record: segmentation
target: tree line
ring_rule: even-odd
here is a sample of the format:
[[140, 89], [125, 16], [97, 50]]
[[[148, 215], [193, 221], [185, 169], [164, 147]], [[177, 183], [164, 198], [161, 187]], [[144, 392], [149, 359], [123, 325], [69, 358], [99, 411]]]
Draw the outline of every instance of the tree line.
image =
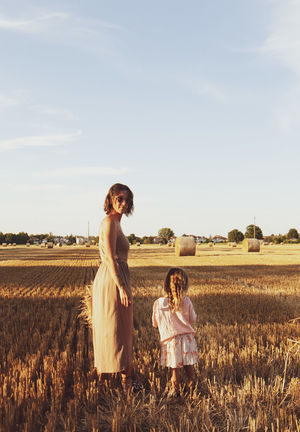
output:
[[[4, 243], [11, 244], [16, 243], [14, 244], [20, 245], [24, 244], [38, 242], [36, 243], [49, 242], [54, 242], [54, 236], [51, 234], [32, 234], [30, 235], [26, 232], [19, 232], [18, 234], [14, 233], [6, 233], [0, 232], [0, 244]], [[76, 243], [76, 237], [72, 234], [68, 236], [64, 236], [64, 238], [69, 244]]]
[[0, 232], [0, 244], [5, 243], [9, 244], [11, 243], [22, 244], [26, 244], [29, 240], [30, 236], [25, 232], [19, 232], [18, 234], [12, 233], [4, 233]]
[[238, 230], [239, 229], [234, 229], [228, 232], [228, 242], [241, 242], [245, 238], [250, 238], [263, 239], [268, 242], [279, 243], [290, 241], [291, 242], [300, 242], [298, 230], [294, 228], [290, 229], [287, 234], [280, 234], [276, 235], [272, 234], [269, 236], [263, 236], [263, 233], [260, 227], [253, 224], [247, 226], [245, 234]]
[[[251, 224], [246, 227], [246, 232], [244, 233], [237, 229], [234, 229], [228, 232], [228, 242], [241, 242], [245, 238], [252, 238], [263, 239], [268, 242], [279, 243], [290, 241], [291, 242], [300, 242], [300, 238], [297, 229], [293, 228], [290, 229], [287, 234], [280, 234], [276, 235], [272, 234], [269, 236], [263, 236], [263, 232], [259, 226]], [[19, 232], [18, 234], [12, 233], [4, 233], [0, 232], [0, 244], [5, 243], [9, 244], [11, 243], [20, 244], [33, 243], [33, 240], [38, 241], [40, 244], [42, 241], [53, 242], [54, 240], [53, 235], [49, 234], [40, 234], [30, 235], [25, 232]], [[155, 236], [147, 236], [139, 237], [132, 233], [127, 238], [131, 244], [139, 243], [150, 244], [154, 243]], [[158, 236], [165, 245], [174, 237], [173, 229], [165, 227], [160, 229], [158, 232]], [[69, 244], [76, 243], [76, 237], [72, 234], [64, 237]], [[98, 237], [94, 240], [98, 243]], [[206, 241], [210, 241], [209, 237]]]

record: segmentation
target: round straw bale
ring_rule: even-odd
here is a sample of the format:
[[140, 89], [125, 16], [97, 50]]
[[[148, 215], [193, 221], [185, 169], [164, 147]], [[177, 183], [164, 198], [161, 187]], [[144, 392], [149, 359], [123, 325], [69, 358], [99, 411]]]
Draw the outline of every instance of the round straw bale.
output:
[[53, 248], [53, 242], [47, 242], [47, 248]]
[[26, 247], [30, 247], [30, 243], [26, 243]]
[[274, 245], [273, 241], [272, 243], [271, 241], [270, 245]]
[[175, 255], [178, 256], [195, 256], [196, 250], [196, 244], [194, 238], [195, 237], [191, 237], [181, 236], [182, 237], [177, 237], [175, 243]]
[[259, 240], [250, 238], [245, 238], [242, 243], [244, 249], [248, 252], [259, 252], [260, 250], [260, 244]]
[[168, 247], [172, 247], [172, 242], [168, 241], [170, 242], [167, 243]]
[[233, 247], [237, 247], [237, 243], [235, 242], [234, 242], [230, 245]]
[[88, 241], [85, 245], [86, 247], [90, 247], [90, 242]]
[[16, 246], [16, 243], [13, 243], [12, 246]]
[[214, 246], [213, 242], [210, 242], [208, 243], [209, 247], [213, 247]]
[[2, 243], [2, 247], [7, 247], [7, 243]]
[[136, 246], [140, 246], [142, 244], [140, 242], [136, 242]]

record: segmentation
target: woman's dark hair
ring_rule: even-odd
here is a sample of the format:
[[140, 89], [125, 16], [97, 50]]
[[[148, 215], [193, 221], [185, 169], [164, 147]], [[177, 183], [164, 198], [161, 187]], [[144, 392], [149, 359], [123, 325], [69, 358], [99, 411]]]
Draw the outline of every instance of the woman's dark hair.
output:
[[105, 199], [104, 206], [104, 210], [108, 215], [112, 210], [113, 208], [112, 199], [123, 191], [126, 191], [128, 194], [126, 205], [126, 209], [125, 213], [127, 216], [133, 213], [134, 208], [133, 199], [133, 194], [129, 187], [126, 185], [118, 183], [115, 184], [111, 186]]

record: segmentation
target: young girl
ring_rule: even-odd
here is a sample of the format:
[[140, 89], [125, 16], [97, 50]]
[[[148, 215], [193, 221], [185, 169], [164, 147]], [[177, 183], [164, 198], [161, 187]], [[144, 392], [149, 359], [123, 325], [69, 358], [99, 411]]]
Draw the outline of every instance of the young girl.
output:
[[192, 326], [196, 319], [196, 315], [190, 298], [185, 295], [188, 288], [188, 277], [184, 270], [180, 268], [175, 267], [170, 269], [165, 279], [164, 286], [165, 296], [156, 300], [153, 306], [152, 322], [154, 327], [158, 327], [160, 335], [161, 355], [161, 366], [166, 366], [172, 368], [172, 376], [173, 388], [177, 394], [180, 387], [180, 368], [183, 367], [187, 376], [189, 386], [193, 384], [194, 372], [193, 365], [197, 363], [198, 359], [198, 354], [196, 342], [194, 337], [195, 331]]

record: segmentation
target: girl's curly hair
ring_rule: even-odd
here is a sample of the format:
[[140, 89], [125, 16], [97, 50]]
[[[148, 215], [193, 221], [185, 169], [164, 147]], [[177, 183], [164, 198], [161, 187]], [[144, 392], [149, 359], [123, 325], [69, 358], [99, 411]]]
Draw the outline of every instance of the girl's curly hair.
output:
[[113, 207], [112, 199], [123, 191], [126, 191], [128, 194], [126, 206], [126, 213], [125, 211], [126, 216], [127, 216], [133, 213], [134, 208], [133, 199], [133, 194], [129, 187], [126, 185], [118, 183], [115, 184], [111, 186], [105, 199], [104, 206], [104, 210], [106, 214], [108, 214], [112, 211]]
[[165, 279], [164, 284], [164, 289], [168, 296], [170, 309], [172, 312], [180, 310], [183, 297], [188, 288], [188, 277], [185, 271], [178, 267], [172, 267], [168, 272]]

